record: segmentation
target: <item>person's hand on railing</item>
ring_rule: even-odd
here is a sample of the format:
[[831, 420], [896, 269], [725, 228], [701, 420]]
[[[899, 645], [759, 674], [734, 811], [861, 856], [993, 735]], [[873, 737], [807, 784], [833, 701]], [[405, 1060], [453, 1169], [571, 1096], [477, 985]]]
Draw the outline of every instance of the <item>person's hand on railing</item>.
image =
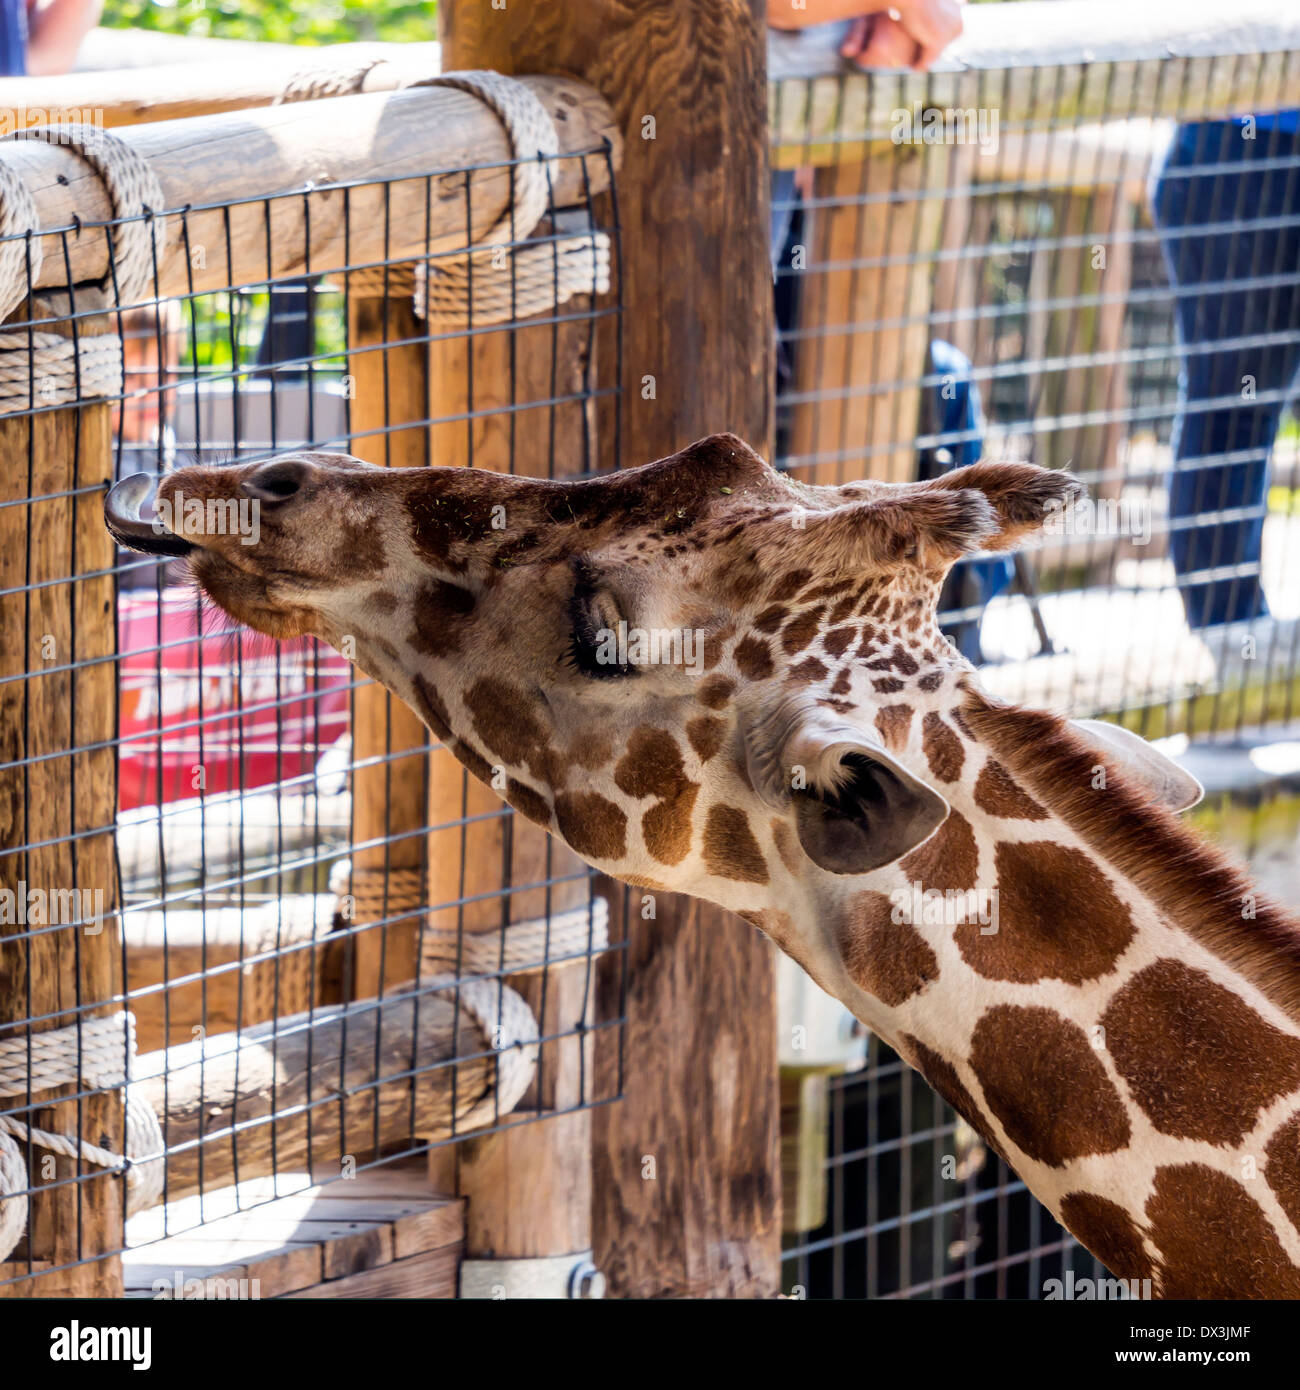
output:
[[768, 23], [776, 29], [797, 29], [849, 19], [855, 21], [841, 48], [841, 55], [863, 68], [927, 68], [962, 31], [962, 0], [870, 0], [804, 0], [798, 7], [795, 0], [768, 0]]

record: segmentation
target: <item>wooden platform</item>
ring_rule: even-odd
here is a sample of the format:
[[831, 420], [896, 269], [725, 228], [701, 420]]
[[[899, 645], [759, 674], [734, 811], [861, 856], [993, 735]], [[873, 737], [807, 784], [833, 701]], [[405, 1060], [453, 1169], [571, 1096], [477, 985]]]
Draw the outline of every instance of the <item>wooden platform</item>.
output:
[[[455, 1298], [464, 1236], [464, 1202], [432, 1193], [422, 1160], [362, 1172], [356, 1177], [313, 1186], [305, 1173], [255, 1179], [202, 1197], [192, 1197], [138, 1214], [127, 1223], [128, 1250], [121, 1256], [127, 1297], [218, 1298]], [[276, 1191], [289, 1194], [267, 1201]]]

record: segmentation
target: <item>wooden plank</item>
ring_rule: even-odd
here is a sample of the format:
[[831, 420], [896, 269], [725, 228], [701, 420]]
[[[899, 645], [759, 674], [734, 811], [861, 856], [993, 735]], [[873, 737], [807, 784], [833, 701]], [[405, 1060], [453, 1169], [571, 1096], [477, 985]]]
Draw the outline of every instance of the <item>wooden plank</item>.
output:
[[[9, 764], [0, 781], [0, 884], [14, 892], [75, 893], [79, 919], [85, 894], [93, 905], [89, 919], [36, 926], [0, 924], [0, 936], [22, 939], [3, 948], [4, 969], [0, 971], [0, 1033], [12, 1037], [75, 1024], [77, 1018], [117, 1013], [122, 984], [112, 832], [116, 813], [116, 766], [113, 749], [116, 666], [103, 658], [115, 650], [112, 576], [114, 546], [99, 517], [99, 489], [112, 478], [111, 409], [97, 403], [0, 418], [0, 469], [4, 500], [51, 497], [0, 511], [0, 580], [5, 586], [40, 585], [0, 601], [0, 675], [22, 677], [0, 686], [0, 759]], [[121, 1244], [123, 1180], [119, 1176], [36, 1147], [27, 1233], [10, 1262], [34, 1261], [56, 1267], [39, 1279], [40, 1296], [112, 1296], [122, 1289], [118, 1257], [90, 1258]], [[121, 1091], [107, 1090], [69, 1104], [58, 1101], [85, 1088], [69, 1086], [34, 1095], [39, 1107], [18, 1117], [46, 1131], [85, 1138], [114, 1152], [122, 1152], [124, 1117]], [[82, 338], [110, 330], [108, 318], [86, 315], [77, 325]], [[81, 313], [97, 307], [92, 295], [77, 296]], [[38, 317], [66, 312], [65, 305], [38, 307]], [[0, 1296], [21, 1296], [21, 1286], [0, 1285]], [[25, 1096], [3, 1101], [5, 1110], [27, 1105]]]
[[[133, 1215], [128, 1224], [128, 1242], [135, 1248], [176, 1235], [191, 1235], [200, 1230], [219, 1230], [236, 1236], [270, 1221], [354, 1225], [381, 1224], [392, 1229], [395, 1257], [461, 1240], [464, 1232], [464, 1203], [432, 1192], [422, 1167], [411, 1171], [387, 1166], [359, 1174], [356, 1178], [312, 1185], [308, 1173], [281, 1173], [278, 1178], [249, 1178], [234, 1186], [184, 1198]], [[275, 1191], [290, 1193], [275, 1198]]]
[[457, 1244], [406, 1258], [381, 1267], [322, 1283], [285, 1295], [291, 1298], [456, 1298], [462, 1247]]
[[[768, 258], [764, 5], [706, 0], [590, 0], [585, 5], [513, 6], [503, 12], [456, 0], [440, 6], [445, 64], [578, 73], [609, 99], [626, 144], [619, 194], [624, 343], [621, 410], [629, 464], [663, 456], [712, 431], [733, 428], [762, 450], [769, 435], [772, 324]], [[779, 1188], [773, 964], [754, 931], [710, 907], [662, 896], [656, 920], [630, 922], [626, 1099], [594, 1111], [593, 1247], [614, 1294], [770, 1294], [779, 1287]], [[597, 1038], [597, 1094], [616, 1093], [620, 1039], [612, 1028]], [[701, 1057], [744, 1058], [728, 1071], [727, 1093], [701, 1089]], [[621, 958], [599, 965], [605, 1009], [619, 1011]], [[597, 371], [602, 382], [613, 380], [617, 335], [597, 332]], [[601, 421], [600, 447], [608, 467], [615, 433]], [[646, 1181], [646, 1154], [654, 1158], [655, 1180]]]
[[[431, 1253], [459, 1249], [464, 1235], [464, 1203], [431, 1195], [421, 1167], [371, 1170], [358, 1179], [314, 1186], [305, 1191], [212, 1220], [213, 1213], [271, 1190], [266, 1179], [254, 1179], [216, 1193], [201, 1205], [195, 1197], [133, 1217], [129, 1225], [131, 1248], [123, 1257], [127, 1290], [151, 1290], [160, 1279], [172, 1290], [200, 1280], [206, 1296], [239, 1296], [239, 1280], [248, 1281], [244, 1296], [275, 1297], [335, 1281], [343, 1288], [364, 1288], [350, 1283], [357, 1275], [395, 1265], [403, 1266], [392, 1276], [391, 1287], [415, 1292], [430, 1271], [422, 1264]], [[436, 1284], [445, 1283], [445, 1256], [439, 1256]], [[207, 1223], [187, 1229], [176, 1228], [207, 1215]], [[164, 1220], [176, 1234], [163, 1237]]]
[[[171, 1268], [177, 1283], [193, 1278], [210, 1279], [231, 1278], [257, 1281], [258, 1297], [269, 1298], [317, 1284], [322, 1280], [322, 1245], [309, 1241], [286, 1241], [278, 1245], [262, 1239], [210, 1240], [188, 1236], [172, 1238], [143, 1252], [149, 1261], [140, 1270], [156, 1271]], [[154, 1272], [150, 1278], [134, 1272], [136, 1253], [130, 1253], [123, 1256], [124, 1273], [128, 1271], [134, 1288], [163, 1276]]]
[[[353, 694], [353, 835], [359, 846], [352, 854], [349, 892], [353, 913], [351, 997], [379, 995], [385, 987], [417, 975], [417, 943], [427, 895], [425, 822], [431, 736], [413, 711], [377, 683], [367, 683]], [[368, 462], [400, 469], [429, 464], [428, 432], [422, 422], [428, 417], [426, 325], [415, 315], [410, 289], [413, 267], [406, 265], [389, 274], [389, 295], [364, 276], [348, 276], [348, 370], [354, 381], [351, 413], [352, 453]], [[407, 285], [404, 297], [395, 291], [401, 280]]]
[[[430, 343], [431, 439], [433, 463], [484, 468], [534, 477], [572, 477], [596, 466], [597, 426], [591, 400], [590, 323], [526, 324]], [[431, 903], [479, 899], [430, 914], [433, 927], [474, 933], [499, 931], [501, 923], [552, 917], [590, 902], [593, 882], [580, 858], [524, 817], [502, 811], [499, 794], [474, 780], [444, 751], [430, 780], [429, 824], [453, 827], [430, 835]], [[430, 1177], [468, 1199], [467, 1252], [474, 1258], [540, 1256], [586, 1249], [591, 1243], [591, 1117], [585, 1109], [510, 1129], [430, 1154]], [[576, 961], [508, 978], [538, 1016], [544, 1043], [534, 1085], [516, 1111], [532, 1113], [582, 1105], [592, 1074], [591, 991], [587, 964]], [[449, 68], [491, 68], [510, 74], [526, 70], [506, 47], [481, 48], [479, 31], [452, 25], [444, 38], [444, 57]], [[454, 969], [454, 953], [444, 941], [426, 955], [427, 969]], [[554, 311], [579, 316], [592, 307], [592, 298], [578, 295]], [[454, 822], [475, 815], [486, 817], [462, 828]]]
[[[479, 237], [501, 217], [511, 199], [511, 147], [504, 127], [488, 107], [470, 94], [446, 88], [414, 88], [129, 127], [118, 135], [153, 166], [168, 209], [191, 208], [166, 222], [166, 242], [158, 250], [158, 294], [182, 295], [377, 262], [386, 254], [399, 258], [452, 249]], [[100, 176], [69, 147], [41, 142], [15, 141], [4, 146], [4, 157], [33, 193], [44, 234], [40, 287], [103, 281], [108, 272], [108, 241], [100, 224], [113, 216]], [[554, 115], [562, 156], [601, 147], [606, 139], [617, 140], [607, 105], [589, 89], [566, 78], [523, 78]], [[608, 185], [605, 159], [562, 158], [550, 166], [557, 204], [566, 205]]]

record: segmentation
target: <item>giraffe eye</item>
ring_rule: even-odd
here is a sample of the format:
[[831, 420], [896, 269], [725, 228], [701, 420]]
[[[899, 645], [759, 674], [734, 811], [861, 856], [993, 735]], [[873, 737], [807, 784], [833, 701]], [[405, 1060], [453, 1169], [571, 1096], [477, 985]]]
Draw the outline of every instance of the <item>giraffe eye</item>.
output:
[[588, 561], [579, 558], [573, 562], [574, 582], [568, 607], [571, 636], [565, 656], [571, 666], [586, 676], [597, 679], [612, 679], [635, 675], [635, 669], [627, 660], [627, 624], [616, 600], [607, 587], [602, 586], [598, 574]]

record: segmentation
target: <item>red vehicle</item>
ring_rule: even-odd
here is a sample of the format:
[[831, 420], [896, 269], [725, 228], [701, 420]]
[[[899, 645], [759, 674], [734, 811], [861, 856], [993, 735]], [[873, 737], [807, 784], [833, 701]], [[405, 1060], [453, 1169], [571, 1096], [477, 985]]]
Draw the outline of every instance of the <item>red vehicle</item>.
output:
[[[342, 656], [311, 638], [276, 643], [232, 624], [222, 615], [202, 610], [191, 587], [157, 591], [139, 590], [120, 593], [118, 627], [120, 660], [120, 808], [125, 809], [222, 792], [250, 790], [310, 774], [321, 754], [346, 732], [352, 667]], [[202, 632], [201, 621], [214, 631]]]

